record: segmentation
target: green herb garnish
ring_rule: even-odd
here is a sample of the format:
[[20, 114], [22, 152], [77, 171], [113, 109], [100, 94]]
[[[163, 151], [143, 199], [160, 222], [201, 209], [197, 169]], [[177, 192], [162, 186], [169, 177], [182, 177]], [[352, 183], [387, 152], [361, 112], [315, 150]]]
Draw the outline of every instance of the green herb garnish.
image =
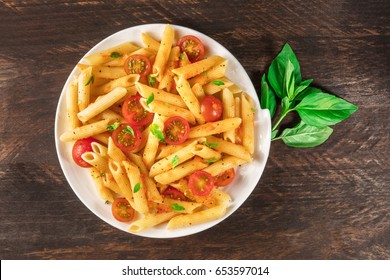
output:
[[204, 145], [210, 148], [214, 148], [218, 146], [219, 143], [217, 142], [213, 143], [209, 143], [205, 141], [204, 143], [203, 141], [203, 145]]
[[213, 163], [217, 161], [219, 159], [215, 158], [211, 158], [204, 160], [208, 163]]
[[[271, 118], [275, 116], [278, 103], [277, 100], [280, 100], [281, 106], [281, 112], [273, 125], [271, 134], [272, 140], [277, 140], [281, 139], [286, 145], [299, 148], [308, 147], [315, 147], [325, 142], [334, 130], [328, 126], [336, 124], [347, 118], [356, 111], [358, 107], [342, 99], [310, 85], [314, 80], [310, 79], [302, 81], [300, 66], [295, 54], [289, 44], [286, 43], [282, 50], [272, 62], [268, 70], [267, 75], [263, 75], [261, 81], [261, 108], [265, 109], [269, 109]], [[288, 113], [296, 111], [301, 119], [299, 123], [293, 128], [287, 128], [281, 131], [277, 130], [279, 126]]]
[[130, 135], [134, 136], [134, 131], [132, 127], [128, 125], [126, 127], [125, 125], [124, 131], [127, 133], [132, 134]]
[[114, 130], [118, 128], [120, 124], [120, 122], [116, 122], [108, 126], [107, 127], [106, 129], [109, 130]]
[[134, 186], [133, 193], [137, 193], [141, 188], [141, 183], [139, 182]]
[[87, 86], [92, 83], [93, 85], [94, 81], [94, 77], [92, 74], [87, 81], [85, 85], [86, 86]]
[[153, 94], [149, 95], [146, 101], [147, 106], [148, 105], [154, 101], [154, 94], [152, 93]]
[[183, 59], [184, 61], [185, 57], [184, 53], [181, 53], [179, 57], [182, 61]]
[[154, 86], [156, 81], [155, 77], [157, 77], [157, 74], [150, 74], [148, 75], [149, 85], [153, 87]]
[[212, 83], [211, 84], [218, 86], [224, 85], [224, 82], [220, 80], [214, 80], [210, 82]]
[[152, 124], [150, 127], [150, 131], [156, 138], [162, 142], [165, 142], [164, 136], [161, 130], [160, 131], [160, 127], [156, 124]]
[[171, 205], [171, 209], [177, 211], [182, 211], [186, 209], [182, 206], [176, 203], [172, 204]]
[[173, 168], [177, 166], [179, 162], [179, 159], [177, 155], [175, 155], [172, 159], [171, 164], [172, 162], [172, 166]]
[[122, 55], [118, 52], [112, 52], [110, 55], [111, 58], [114, 59], [118, 58]]

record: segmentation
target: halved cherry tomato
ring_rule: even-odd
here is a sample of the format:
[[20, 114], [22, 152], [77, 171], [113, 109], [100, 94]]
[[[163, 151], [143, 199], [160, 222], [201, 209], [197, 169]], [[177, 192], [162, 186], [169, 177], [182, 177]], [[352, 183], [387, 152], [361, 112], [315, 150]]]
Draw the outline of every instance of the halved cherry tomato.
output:
[[121, 222], [128, 222], [134, 219], [134, 210], [126, 199], [122, 197], [118, 197], [120, 198], [116, 198], [112, 204], [112, 213], [115, 219], [116, 219]]
[[167, 119], [164, 124], [164, 136], [166, 143], [170, 144], [171, 145], [176, 145], [181, 144], [187, 140], [190, 131], [190, 127], [188, 122], [183, 118], [179, 116], [175, 116]]
[[167, 196], [173, 199], [179, 200], [188, 201], [188, 198], [179, 190], [171, 186], [168, 186], [162, 193], [163, 196]]
[[188, 186], [193, 195], [202, 196], [207, 196], [212, 190], [214, 186], [214, 180], [210, 173], [200, 170], [195, 172], [190, 175], [189, 180]]
[[206, 122], [212, 122], [220, 120], [222, 115], [223, 107], [222, 103], [218, 98], [211, 95], [207, 95], [202, 99], [201, 104], [201, 112]]
[[72, 157], [76, 164], [80, 166], [81, 167], [91, 167], [91, 165], [85, 161], [83, 160], [81, 156], [86, 152], [92, 152], [91, 142], [97, 142], [97, 140], [91, 137], [90, 137], [88, 138], [87, 138], [76, 140], [73, 146], [72, 151]]
[[138, 128], [134, 126], [132, 127], [130, 124], [124, 123], [114, 130], [112, 134], [112, 138], [116, 146], [120, 148], [122, 151], [126, 152], [130, 152], [137, 149], [141, 144], [142, 136], [142, 135]]
[[124, 64], [124, 69], [127, 74], [138, 74], [142, 77], [147, 76], [151, 71], [151, 62], [146, 56], [135, 54], [130, 56], [126, 59], [126, 60]]
[[189, 59], [192, 63], [203, 59], [205, 51], [204, 46], [200, 39], [195, 36], [191, 35], [187, 35], [180, 38], [177, 44], [180, 47], [181, 51], [186, 53]]
[[235, 176], [235, 172], [234, 168], [231, 168], [218, 175], [214, 177], [215, 186], [225, 186], [231, 183], [233, 180]]
[[148, 112], [141, 104], [140, 101], [141, 97], [139, 94], [135, 94], [137, 95], [132, 96], [125, 100], [122, 106], [122, 114], [123, 116], [130, 125], [135, 126], [140, 126], [149, 125], [153, 120], [153, 113]]

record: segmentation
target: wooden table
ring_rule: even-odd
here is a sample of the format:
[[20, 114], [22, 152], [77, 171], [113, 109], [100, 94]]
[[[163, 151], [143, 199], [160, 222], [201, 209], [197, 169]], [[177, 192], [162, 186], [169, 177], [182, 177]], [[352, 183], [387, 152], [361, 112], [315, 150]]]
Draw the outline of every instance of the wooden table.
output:
[[[293, 1], [128, 1], [0, 1], [0, 92], [1, 96], [0, 211], [0, 259], [390, 259], [390, 177], [389, 172], [390, 60], [390, 6], [387, 0], [365, 1], [361, 0]], [[152, 239], [135, 236], [118, 230], [102, 221], [85, 207], [69, 186], [60, 167], [55, 148], [54, 121], [57, 103], [64, 83], [75, 64], [91, 47], [110, 34], [129, 27], [147, 23], [170, 23], [190, 27], [208, 35], [221, 43], [235, 55], [249, 74], [258, 91], [260, 87], [260, 78], [285, 42], [290, 42], [298, 57], [304, 78], [314, 78], [314, 84], [359, 106], [359, 110], [348, 119], [334, 127], [334, 132], [326, 143], [316, 148], [300, 149], [288, 147], [279, 141], [273, 141], [265, 171], [253, 193], [240, 209], [223, 222], [208, 230], [195, 235], [173, 239]]]

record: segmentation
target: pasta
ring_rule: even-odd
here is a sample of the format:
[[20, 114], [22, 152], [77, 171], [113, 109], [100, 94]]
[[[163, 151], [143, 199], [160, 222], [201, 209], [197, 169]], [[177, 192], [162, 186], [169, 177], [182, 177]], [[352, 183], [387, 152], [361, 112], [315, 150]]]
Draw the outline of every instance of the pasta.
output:
[[[98, 195], [106, 202], [112, 203], [114, 217], [118, 219], [114, 212], [115, 201], [121, 197], [136, 213], [128, 222], [130, 232], [136, 233], [165, 223], [166, 230], [173, 230], [215, 220], [224, 216], [232, 200], [221, 181], [224, 174], [252, 161], [255, 150], [254, 141], [254, 121], [253, 102], [247, 94], [225, 75], [229, 63], [226, 59], [217, 55], [206, 57], [199, 53], [188, 53], [184, 46], [177, 44], [178, 39], [172, 26], [166, 25], [160, 40], [142, 32], [142, 48], [128, 41], [109, 49], [88, 55], [78, 66], [79, 74], [70, 82], [66, 92], [67, 131], [61, 133], [60, 140], [65, 142], [80, 141], [93, 137], [89, 150], [83, 151], [80, 157], [87, 165]], [[222, 102], [221, 115], [215, 120], [211, 121], [205, 117], [205, 109], [202, 99], [211, 94]]]

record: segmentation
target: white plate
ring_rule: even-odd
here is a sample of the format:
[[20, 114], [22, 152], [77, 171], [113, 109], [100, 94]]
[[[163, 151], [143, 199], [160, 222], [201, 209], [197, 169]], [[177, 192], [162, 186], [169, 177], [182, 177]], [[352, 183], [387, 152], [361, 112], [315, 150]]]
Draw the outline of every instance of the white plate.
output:
[[[165, 224], [135, 234], [141, 236], [155, 238], [169, 238], [185, 236], [205, 230], [217, 224], [235, 212], [248, 197], [256, 186], [262, 174], [269, 154], [271, 123], [268, 110], [261, 110], [256, 92], [250, 79], [244, 69], [238, 61], [227, 49], [211, 38], [197, 31], [184, 27], [173, 25], [176, 40], [181, 36], [189, 34], [195, 35], [204, 43], [206, 50], [206, 56], [219, 55], [229, 60], [226, 76], [248, 93], [255, 102], [257, 111], [255, 115], [255, 148], [254, 161], [238, 168], [234, 181], [225, 189], [232, 196], [232, 202], [225, 216], [218, 220], [177, 230], [165, 230]], [[96, 191], [87, 169], [80, 168], [73, 162], [71, 154], [72, 144], [59, 141], [59, 137], [66, 129], [66, 107], [65, 92], [68, 85], [78, 71], [76, 66], [69, 76], [63, 88], [58, 104], [55, 121], [55, 139], [57, 152], [61, 166], [66, 178], [73, 190], [82, 202], [96, 215], [109, 224], [121, 230], [128, 232], [129, 223], [122, 223], [115, 220], [112, 215], [110, 205], [106, 205], [98, 195]], [[141, 33], [146, 32], [159, 40], [166, 24], [148, 24], [133, 27], [120, 31], [106, 38], [90, 50], [87, 54], [107, 49], [126, 41], [130, 41], [142, 46]]]

